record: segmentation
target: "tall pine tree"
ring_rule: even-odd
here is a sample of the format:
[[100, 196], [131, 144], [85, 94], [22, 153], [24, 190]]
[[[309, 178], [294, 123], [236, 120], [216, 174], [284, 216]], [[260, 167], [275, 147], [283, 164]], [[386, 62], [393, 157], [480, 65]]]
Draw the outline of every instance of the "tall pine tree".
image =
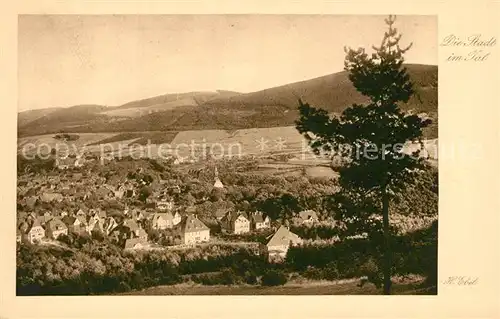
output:
[[[411, 46], [404, 48], [399, 47], [401, 36], [394, 26], [395, 16], [389, 16], [385, 21], [388, 26], [379, 47], [373, 46], [373, 53], [369, 55], [363, 47], [356, 50], [346, 48], [345, 68], [353, 85], [360, 93], [369, 98], [369, 102], [365, 105], [355, 104], [345, 109], [340, 116], [330, 116], [327, 111], [313, 107], [299, 99], [300, 118], [296, 123], [297, 130], [307, 138], [312, 149], [316, 152], [341, 157], [344, 163], [339, 170], [340, 192], [333, 198], [336, 208], [335, 217], [343, 222], [347, 226], [348, 234], [368, 233], [375, 242], [380, 237], [383, 275], [383, 294], [390, 294], [391, 288], [392, 256], [390, 244], [391, 238], [389, 223], [389, 206], [393, 195], [402, 191], [407, 184], [413, 180], [418, 172], [425, 164], [418, 151], [411, 154], [403, 153], [404, 143], [419, 141], [422, 146], [422, 131], [431, 121], [403, 111], [398, 104], [408, 102], [414, 91], [407, 71], [403, 64], [404, 60], [403, 55]], [[373, 281], [377, 284], [375, 277]]]

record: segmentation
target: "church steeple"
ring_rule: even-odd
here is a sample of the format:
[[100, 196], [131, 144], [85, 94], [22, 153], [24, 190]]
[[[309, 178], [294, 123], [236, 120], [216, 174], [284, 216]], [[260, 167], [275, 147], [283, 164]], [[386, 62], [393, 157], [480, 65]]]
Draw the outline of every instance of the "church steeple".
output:
[[215, 166], [214, 175], [215, 182], [214, 185], [215, 188], [222, 188], [224, 187], [218, 176], [218, 171], [217, 166]]

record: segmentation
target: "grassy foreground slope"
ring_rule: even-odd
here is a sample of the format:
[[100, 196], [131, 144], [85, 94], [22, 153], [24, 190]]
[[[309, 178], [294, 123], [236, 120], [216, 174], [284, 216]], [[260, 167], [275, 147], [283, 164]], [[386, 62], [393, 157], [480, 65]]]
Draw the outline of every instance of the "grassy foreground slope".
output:
[[[121, 295], [378, 295], [382, 292], [372, 284], [368, 284], [363, 287], [358, 287], [358, 281], [348, 282], [348, 283], [322, 282], [317, 283], [313, 282], [300, 284], [287, 284], [283, 286], [268, 287], [262, 286], [240, 285], [226, 286], [222, 285], [218, 286], [208, 286], [183, 284], [167, 286], [167, 285], [149, 288], [143, 290], [124, 293]], [[418, 284], [410, 283], [405, 284], [393, 284], [394, 295], [419, 294], [431, 294], [428, 289], [421, 289]]]

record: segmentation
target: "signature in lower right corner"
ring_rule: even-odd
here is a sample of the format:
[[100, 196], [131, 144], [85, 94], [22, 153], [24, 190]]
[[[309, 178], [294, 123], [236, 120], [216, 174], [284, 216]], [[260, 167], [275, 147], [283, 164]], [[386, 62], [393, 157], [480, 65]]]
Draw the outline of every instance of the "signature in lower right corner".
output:
[[477, 285], [479, 281], [479, 277], [463, 276], [450, 276], [442, 282], [442, 283], [446, 285], [453, 285], [468, 286]]

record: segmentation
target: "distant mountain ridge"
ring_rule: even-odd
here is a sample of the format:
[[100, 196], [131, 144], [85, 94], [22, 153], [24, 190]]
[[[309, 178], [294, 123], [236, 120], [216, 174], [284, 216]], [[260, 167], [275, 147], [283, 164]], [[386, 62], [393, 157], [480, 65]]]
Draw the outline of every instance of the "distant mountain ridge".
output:
[[[193, 92], [163, 95], [129, 102], [120, 106], [108, 107], [100, 105], [83, 105], [66, 108], [27, 111], [19, 113], [18, 128], [18, 136], [49, 134], [62, 131], [75, 133], [161, 131], [174, 131], [212, 129], [222, 129], [229, 130], [293, 125], [298, 116], [298, 97], [314, 106], [323, 108], [332, 113], [339, 113], [354, 103], [362, 103], [368, 101], [351, 84], [347, 72], [343, 71], [312, 79], [288, 84], [251, 93], [241, 93], [228, 91], [204, 92]], [[414, 86], [415, 94], [402, 108], [420, 113], [427, 113], [435, 122], [426, 134], [432, 138], [437, 137], [438, 66], [429, 65], [407, 64], [407, 68]]]

